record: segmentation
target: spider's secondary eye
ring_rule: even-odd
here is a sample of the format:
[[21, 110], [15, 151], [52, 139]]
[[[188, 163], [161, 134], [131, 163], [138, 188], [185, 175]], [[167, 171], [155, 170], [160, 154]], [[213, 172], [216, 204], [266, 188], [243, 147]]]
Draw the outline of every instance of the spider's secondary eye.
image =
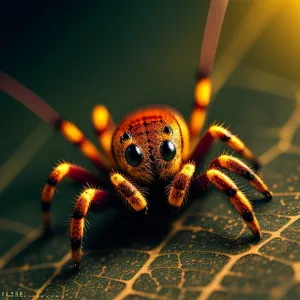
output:
[[132, 166], [137, 166], [142, 162], [143, 158], [143, 153], [141, 149], [137, 146], [133, 144], [129, 145], [131, 146], [128, 146], [125, 152], [125, 157], [128, 163]]
[[161, 143], [160, 150], [161, 154], [166, 161], [171, 161], [174, 157], [176, 153], [176, 148], [174, 144], [171, 141], [167, 140], [166, 140]]
[[163, 133], [170, 134], [172, 133], [172, 130], [169, 126], [165, 126], [163, 131], [165, 132]]
[[120, 137], [120, 141], [121, 143], [125, 140], [127, 140], [131, 138], [131, 136], [130, 132], [126, 132]]

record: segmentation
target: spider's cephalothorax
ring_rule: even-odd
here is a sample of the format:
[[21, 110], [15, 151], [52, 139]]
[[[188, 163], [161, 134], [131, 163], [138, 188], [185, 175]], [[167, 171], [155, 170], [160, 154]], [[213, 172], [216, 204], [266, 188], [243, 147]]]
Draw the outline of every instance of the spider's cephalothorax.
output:
[[[52, 171], [42, 192], [42, 215], [45, 232], [49, 231], [51, 227], [51, 204], [56, 187], [65, 177], [90, 186], [99, 186], [99, 188], [85, 188], [76, 201], [70, 228], [70, 239], [73, 259], [77, 268], [79, 268], [82, 254], [82, 241], [85, 224], [85, 218], [89, 210], [101, 210], [118, 201], [122, 203], [121, 198], [136, 212], [147, 211], [148, 203], [152, 193], [158, 183], [163, 186], [167, 197], [155, 197], [171, 206], [180, 208], [189, 195], [197, 196], [211, 183], [225, 194], [256, 237], [261, 237], [262, 233], [250, 202], [245, 195], [222, 169], [226, 169], [238, 174], [248, 180], [251, 185], [265, 196], [271, 198], [272, 194], [262, 180], [247, 165], [237, 158], [227, 155], [222, 155], [213, 160], [205, 171], [197, 175], [196, 168], [208, 152], [216, 139], [223, 142], [252, 163], [254, 167], [258, 167], [258, 162], [254, 155], [239, 138], [223, 127], [215, 125], [210, 127], [201, 138], [200, 134], [206, 117], [206, 110], [209, 104], [211, 96], [211, 84], [210, 77], [214, 56], [227, 2], [227, 1], [211, 1], [209, 14], [203, 41], [203, 51], [201, 56], [195, 92], [194, 105], [188, 126], [181, 115], [173, 109], [165, 107], [157, 107], [142, 109], [130, 114], [116, 128], [107, 109], [103, 106], [98, 106], [94, 109], [92, 119], [104, 156], [98, 150], [73, 123], [62, 119], [57, 113], [33, 93], [5, 74], [0, 71], [0, 88], [18, 100], [60, 131], [65, 138], [72, 143], [97, 166], [102, 174], [102, 179], [82, 167], [67, 163], [61, 163]], [[144, 192], [146, 186], [148, 193]]]
[[171, 109], [160, 107], [156, 107], [137, 111], [126, 117], [122, 123], [117, 128], [112, 139], [112, 153], [119, 168], [138, 182], [146, 184], [158, 179], [166, 179], [170, 178], [179, 172], [183, 158], [183, 154], [189, 147], [189, 138], [187, 134], [188, 130], [186, 123], [178, 113]]

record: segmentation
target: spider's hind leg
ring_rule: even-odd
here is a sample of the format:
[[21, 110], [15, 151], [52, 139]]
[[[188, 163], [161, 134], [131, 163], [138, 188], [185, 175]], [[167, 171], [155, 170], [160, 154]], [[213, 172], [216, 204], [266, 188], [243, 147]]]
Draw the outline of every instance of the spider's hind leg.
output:
[[231, 148], [236, 152], [241, 154], [241, 155], [252, 163], [254, 168], [257, 169], [261, 166], [257, 158], [247, 146], [243, 142], [240, 138], [235, 135], [233, 135], [230, 131], [223, 127], [218, 125], [213, 125], [208, 129], [204, 135], [200, 140], [191, 154], [189, 158], [190, 159], [195, 161], [197, 166], [208, 152], [211, 148], [215, 140], [218, 140], [224, 142]]
[[236, 185], [228, 176], [221, 171], [213, 168], [208, 170], [203, 174], [197, 177], [193, 183], [193, 194], [195, 194], [208, 186], [210, 182], [212, 183], [229, 198], [232, 204], [243, 219], [246, 223], [249, 228], [253, 233], [256, 237], [261, 238], [262, 234], [261, 231], [260, 226], [256, 217], [254, 211], [250, 202], [246, 196]]
[[219, 169], [220, 168], [228, 169], [228, 170], [238, 174], [245, 178], [255, 189], [268, 198], [272, 198], [272, 193], [267, 186], [259, 176], [254, 172], [244, 163], [239, 159], [229, 155], [222, 155], [210, 162], [208, 169], [215, 168]]
[[94, 184], [98, 184], [102, 181], [95, 175], [89, 171], [79, 166], [67, 163], [63, 162], [65, 163], [61, 163], [56, 167], [54, 169], [49, 176], [46, 184], [43, 189], [42, 194], [41, 204], [42, 212], [42, 220], [44, 228], [45, 233], [51, 232], [51, 207], [52, 201], [57, 185], [66, 177], [67, 177], [77, 182], [83, 183]]

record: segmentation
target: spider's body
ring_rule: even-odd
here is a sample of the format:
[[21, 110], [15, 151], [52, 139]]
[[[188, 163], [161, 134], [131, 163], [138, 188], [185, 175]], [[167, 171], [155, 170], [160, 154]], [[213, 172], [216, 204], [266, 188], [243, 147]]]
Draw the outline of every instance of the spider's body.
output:
[[77, 166], [66, 163], [58, 165], [50, 175], [42, 195], [42, 204], [44, 225], [47, 231], [50, 227], [50, 208], [56, 185], [65, 177], [85, 183], [100, 184], [104, 189], [89, 188], [84, 190], [78, 199], [74, 209], [70, 231], [71, 247], [75, 264], [79, 267], [81, 256], [81, 245], [84, 229], [84, 220], [89, 210], [101, 210], [111, 205], [115, 205], [116, 194], [135, 211], [148, 211], [148, 206], [160, 209], [166, 202], [171, 206], [180, 208], [189, 195], [198, 195], [211, 183], [226, 194], [251, 230], [257, 237], [261, 237], [261, 230], [249, 200], [238, 188], [232, 180], [219, 169], [224, 168], [240, 175], [249, 180], [250, 184], [267, 197], [271, 197], [271, 193], [266, 185], [248, 166], [238, 159], [227, 155], [222, 155], [211, 162], [207, 170], [201, 174], [196, 174], [196, 168], [210, 149], [215, 139], [223, 142], [257, 166], [257, 159], [241, 140], [223, 127], [215, 125], [210, 127], [200, 140], [198, 136], [200, 129], [197, 124], [201, 115], [204, 119], [210, 95], [210, 81], [206, 78], [202, 78], [197, 82], [195, 97], [196, 102], [192, 114], [189, 127], [178, 112], [172, 108], [157, 106], [138, 110], [128, 115], [116, 128], [107, 109], [103, 106], [97, 106], [93, 112], [93, 123], [101, 145], [107, 158], [105, 165], [97, 150], [72, 123], [62, 120], [57, 121], [59, 129], [64, 136], [75, 145], [100, 168], [102, 173], [109, 178], [110, 185], [88, 171]]
[[[149, 184], [158, 179], [165, 180], [170, 178], [179, 172], [181, 164], [183, 160], [183, 155], [189, 148], [189, 144], [188, 127], [182, 116], [174, 110], [166, 107], [154, 107], [134, 112], [125, 118], [116, 129], [112, 139], [112, 153], [119, 168], [133, 179], [144, 184]], [[130, 164], [130, 157], [125, 157], [127, 147], [135, 151], [134, 147], [138, 147], [139, 154], [141, 161], [139, 164]], [[165, 160], [164, 155], [169, 157]]]
[[250, 202], [237, 186], [222, 169], [226, 169], [247, 179], [252, 186], [267, 197], [273, 196], [263, 181], [244, 163], [238, 159], [228, 155], [222, 155], [213, 160], [205, 171], [197, 175], [196, 170], [216, 140], [223, 142], [257, 167], [258, 161], [254, 155], [239, 138], [221, 126], [211, 126], [202, 137], [200, 135], [205, 119], [211, 96], [211, 86], [210, 75], [219, 34], [228, 1], [212, 1], [204, 37], [203, 50], [195, 92], [194, 104], [188, 125], [180, 114], [174, 109], [161, 106], [141, 109], [130, 114], [116, 127], [107, 109], [103, 106], [98, 106], [93, 110], [92, 120], [104, 155], [95, 147], [73, 123], [62, 119], [58, 114], [34, 94], [5, 74], [0, 72], [0, 88], [20, 101], [49, 123], [58, 129], [63, 136], [76, 147], [100, 169], [102, 179], [85, 169], [69, 163], [61, 163], [50, 174], [42, 193], [42, 215], [45, 232], [51, 229], [51, 203], [57, 186], [65, 177], [90, 186], [99, 186], [99, 188], [85, 188], [76, 201], [70, 228], [70, 239], [73, 259], [78, 269], [82, 254], [82, 242], [86, 217], [89, 210], [101, 210], [118, 202], [124, 202], [137, 212], [147, 211], [148, 205], [167, 204], [171, 207], [180, 208], [189, 195], [197, 196], [211, 183], [226, 195], [256, 237], [261, 237], [262, 233]]

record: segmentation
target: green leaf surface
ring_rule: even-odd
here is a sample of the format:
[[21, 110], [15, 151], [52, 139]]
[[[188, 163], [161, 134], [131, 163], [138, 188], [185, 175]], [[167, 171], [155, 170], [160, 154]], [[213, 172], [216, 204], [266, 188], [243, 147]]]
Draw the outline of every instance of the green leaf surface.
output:
[[[28, 297], [64, 299], [214, 299], [300, 299], [300, 102], [288, 94], [272, 92], [293, 89], [284, 81], [280, 87], [274, 79], [269, 92], [245, 88], [240, 85], [241, 75], [247, 76], [241, 65], [233, 74], [228, 84], [218, 93], [210, 108], [206, 128], [213, 122], [226, 123], [265, 163], [259, 174], [274, 193], [272, 201], [266, 201], [244, 181], [234, 176], [235, 180], [252, 201], [263, 232], [261, 241], [254, 240], [251, 233], [223, 195], [213, 188], [196, 199], [181, 211], [164, 216], [142, 218], [110, 210], [103, 213], [88, 215], [90, 225], [86, 232], [81, 270], [76, 273], [71, 264], [68, 230], [74, 199], [82, 188], [67, 181], [60, 185], [53, 204], [54, 232], [51, 237], [42, 237], [40, 222], [40, 194], [47, 175], [58, 160], [64, 159], [95, 170], [80, 154], [59, 135], [55, 135], [30, 112], [6, 95], [0, 94], [1, 145], [0, 168], [13, 157], [5, 174], [1, 173], [0, 192], [0, 298], [7, 299], [10, 293], [16, 298], [16, 292]], [[22, 26], [15, 20], [19, 35], [17, 39], [4, 35], [5, 46], [1, 51], [3, 69], [38, 94], [62, 114], [76, 123], [94, 141], [90, 119], [92, 107], [100, 102], [108, 106], [116, 122], [136, 107], [157, 103], [176, 106], [188, 120], [193, 96], [194, 75], [197, 64], [209, 1], [172, 2], [171, 6], [160, 2], [148, 4], [136, 1], [128, 5], [98, 4], [57, 8], [56, 3], [46, 11], [36, 7], [36, 13], [25, 11], [31, 19]], [[278, 42], [273, 33], [274, 28], [280, 33], [284, 18], [291, 15], [283, 13], [272, 21], [246, 55], [242, 63], [285, 78], [299, 84], [300, 67], [293, 58], [297, 52], [291, 45], [293, 37], [285, 39], [285, 51], [274, 48], [272, 42]], [[232, 31], [248, 9], [247, 1], [232, 1], [228, 9], [218, 53], [220, 57]], [[201, 169], [202, 173], [208, 162], [228, 149], [217, 142]], [[13, 155], [16, 149], [22, 153], [17, 156]], [[29, 142], [22, 144], [31, 135]]]

